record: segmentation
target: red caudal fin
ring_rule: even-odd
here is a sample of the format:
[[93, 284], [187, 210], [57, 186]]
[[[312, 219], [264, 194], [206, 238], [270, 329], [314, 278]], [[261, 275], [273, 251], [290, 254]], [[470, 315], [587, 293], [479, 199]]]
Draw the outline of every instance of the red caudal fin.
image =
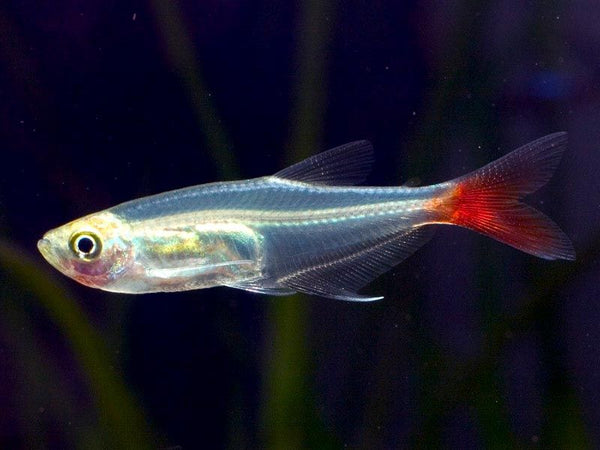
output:
[[555, 170], [567, 143], [567, 133], [561, 132], [543, 137], [521, 147], [478, 170], [453, 181], [454, 187], [448, 202], [444, 202], [444, 221], [474, 230], [528, 253], [548, 260], [559, 259], [575, 260], [575, 251], [568, 237], [559, 229], [557, 225], [542, 213], [519, 201], [523, 196], [535, 191], [547, 182]]

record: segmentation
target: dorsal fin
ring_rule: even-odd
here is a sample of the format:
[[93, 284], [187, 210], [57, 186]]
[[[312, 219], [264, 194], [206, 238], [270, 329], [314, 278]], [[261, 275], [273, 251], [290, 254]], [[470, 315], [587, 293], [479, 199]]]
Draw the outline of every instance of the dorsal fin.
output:
[[279, 178], [310, 183], [330, 185], [352, 185], [362, 183], [370, 171], [374, 160], [373, 153], [373, 147], [369, 141], [363, 140], [348, 143], [313, 156], [277, 172], [274, 176]]

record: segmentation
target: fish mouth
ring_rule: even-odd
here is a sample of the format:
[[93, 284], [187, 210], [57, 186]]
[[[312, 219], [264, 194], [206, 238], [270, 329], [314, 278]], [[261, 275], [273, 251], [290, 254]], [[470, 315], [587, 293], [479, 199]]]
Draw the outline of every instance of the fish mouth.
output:
[[38, 240], [37, 245], [38, 249], [42, 255], [47, 261], [52, 252], [51, 251], [51, 244], [49, 240], [45, 238], [41, 238], [43, 239]]
[[52, 265], [52, 266], [61, 271], [64, 271], [64, 267], [60, 263], [61, 258], [60, 257], [55, 250], [50, 240], [44, 237], [37, 242], [38, 249], [46, 261]]

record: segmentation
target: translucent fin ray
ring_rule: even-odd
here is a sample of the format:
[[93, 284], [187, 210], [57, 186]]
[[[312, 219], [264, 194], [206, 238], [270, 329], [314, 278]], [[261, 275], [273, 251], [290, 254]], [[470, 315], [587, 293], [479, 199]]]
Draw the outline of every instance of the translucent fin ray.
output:
[[226, 284], [225, 286], [238, 289], [246, 290], [246, 291], [264, 294], [276, 296], [283, 296], [295, 294], [296, 292], [295, 290], [284, 287], [265, 287], [260, 285], [260, 283], [250, 282], [239, 282], [241, 283], [230, 284]]
[[575, 259], [575, 252], [569, 239], [552, 220], [533, 208], [518, 201], [527, 194], [533, 192], [546, 183], [553, 173], [565, 148], [567, 141], [567, 133], [554, 133], [532, 142], [489, 164], [478, 170], [456, 180], [448, 202], [447, 221], [479, 232], [528, 253], [546, 259]]
[[353, 185], [361, 183], [365, 180], [371, 169], [374, 160], [372, 143], [362, 140], [348, 143], [318, 154], [286, 168], [276, 173], [274, 177], [290, 180], [328, 185]]
[[312, 257], [308, 260], [297, 262], [299, 269], [277, 279], [278, 284], [302, 292], [336, 299], [352, 301], [374, 301], [384, 297], [365, 296], [357, 293], [358, 290], [405, 259], [424, 244], [432, 236], [432, 229], [428, 227], [421, 227], [390, 234], [337, 249], [335, 251]]

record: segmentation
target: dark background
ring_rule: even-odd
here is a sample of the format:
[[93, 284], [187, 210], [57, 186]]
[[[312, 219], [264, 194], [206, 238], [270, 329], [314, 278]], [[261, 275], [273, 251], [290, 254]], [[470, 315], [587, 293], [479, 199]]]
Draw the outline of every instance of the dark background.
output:
[[[589, 448], [600, 446], [600, 229], [599, 165], [600, 109], [600, 4], [596, 1], [316, 1], [211, 0], [63, 1], [7, 0], [0, 5], [0, 448], [387, 448], [456, 447]], [[136, 197], [200, 183], [270, 174], [313, 153], [356, 139], [370, 139], [378, 156], [369, 184], [433, 183], [459, 176], [535, 138], [559, 130], [568, 130], [571, 144], [554, 178], [529, 201], [555, 219], [575, 243], [578, 261], [545, 262], [463, 229], [442, 227], [427, 246], [364, 291], [386, 296], [374, 304], [356, 304], [305, 296], [276, 298], [222, 288], [183, 293], [131, 296], [107, 293], [78, 285], [48, 266], [36, 250], [37, 239], [47, 230], [78, 217]]]

